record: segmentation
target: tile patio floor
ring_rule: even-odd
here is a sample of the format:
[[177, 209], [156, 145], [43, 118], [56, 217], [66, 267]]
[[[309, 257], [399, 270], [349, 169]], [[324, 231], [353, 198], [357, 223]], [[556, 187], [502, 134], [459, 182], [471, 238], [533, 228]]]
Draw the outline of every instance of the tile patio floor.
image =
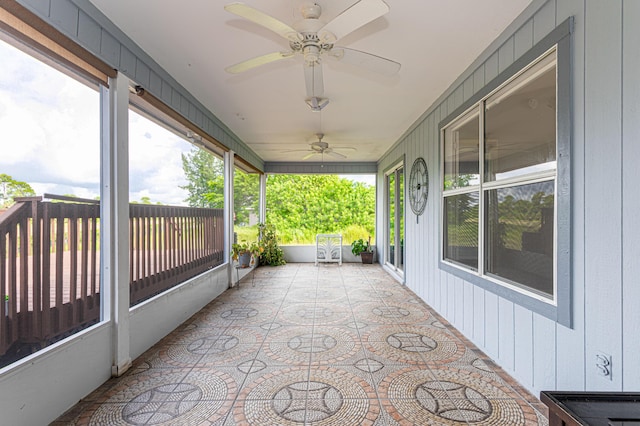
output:
[[279, 268], [262, 267], [242, 280], [240, 288], [230, 289], [141, 356], [123, 377], [109, 381], [57, 420], [54, 424], [147, 425], [441, 425], [547, 425], [545, 410], [538, 400], [524, 390], [405, 287], [399, 284], [377, 265], [344, 264], [336, 265], [290, 264]]

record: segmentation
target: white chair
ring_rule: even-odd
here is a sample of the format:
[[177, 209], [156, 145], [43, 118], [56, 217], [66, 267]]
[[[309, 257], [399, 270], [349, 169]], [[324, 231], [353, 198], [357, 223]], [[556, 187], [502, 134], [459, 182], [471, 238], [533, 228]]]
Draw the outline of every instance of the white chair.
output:
[[329, 262], [342, 264], [342, 234], [316, 234], [316, 248], [315, 265], [317, 266], [319, 262]]

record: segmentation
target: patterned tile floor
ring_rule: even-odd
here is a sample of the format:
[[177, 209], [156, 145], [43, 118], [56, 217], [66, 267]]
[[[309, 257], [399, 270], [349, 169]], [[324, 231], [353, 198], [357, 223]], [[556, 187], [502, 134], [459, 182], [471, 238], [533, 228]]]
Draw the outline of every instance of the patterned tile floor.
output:
[[334, 265], [290, 264], [279, 268], [262, 267], [243, 279], [240, 286], [227, 291], [135, 361], [131, 370], [121, 378], [108, 381], [53, 424], [99, 425], [390, 425], [548, 425], [543, 406], [413, 294], [386, 274], [380, 266], [354, 264]]

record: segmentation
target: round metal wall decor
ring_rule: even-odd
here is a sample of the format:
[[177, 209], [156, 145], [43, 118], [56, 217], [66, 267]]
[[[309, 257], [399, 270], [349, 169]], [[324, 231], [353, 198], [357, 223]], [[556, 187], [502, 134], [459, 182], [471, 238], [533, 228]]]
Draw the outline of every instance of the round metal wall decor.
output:
[[425, 162], [422, 157], [418, 157], [414, 162], [411, 169], [409, 181], [409, 188], [408, 188], [410, 203], [412, 211], [419, 217], [423, 212], [425, 208], [428, 196], [428, 191], [429, 181], [428, 170]]

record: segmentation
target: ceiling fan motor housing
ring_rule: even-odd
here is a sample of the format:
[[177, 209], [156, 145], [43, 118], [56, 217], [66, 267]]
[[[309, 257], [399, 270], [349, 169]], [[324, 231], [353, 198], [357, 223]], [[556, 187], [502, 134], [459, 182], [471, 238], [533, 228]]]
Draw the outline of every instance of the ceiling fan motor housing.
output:
[[318, 19], [321, 11], [320, 6], [311, 4], [310, 8], [317, 12], [317, 16], [313, 13], [309, 14], [305, 6], [301, 7], [304, 18], [293, 25], [294, 29], [302, 36], [302, 40], [298, 40], [290, 41], [290, 46], [293, 51], [302, 53], [306, 64], [311, 65], [319, 63], [321, 54], [332, 49], [333, 44], [326, 43], [322, 43], [317, 33], [326, 25]]
[[321, 153], [328, 149], [329, 146], [327, 142], [324, 142], [320, 140], [315, 142], [314, 141], [311, 145], [311, 148], [316, 151]]

